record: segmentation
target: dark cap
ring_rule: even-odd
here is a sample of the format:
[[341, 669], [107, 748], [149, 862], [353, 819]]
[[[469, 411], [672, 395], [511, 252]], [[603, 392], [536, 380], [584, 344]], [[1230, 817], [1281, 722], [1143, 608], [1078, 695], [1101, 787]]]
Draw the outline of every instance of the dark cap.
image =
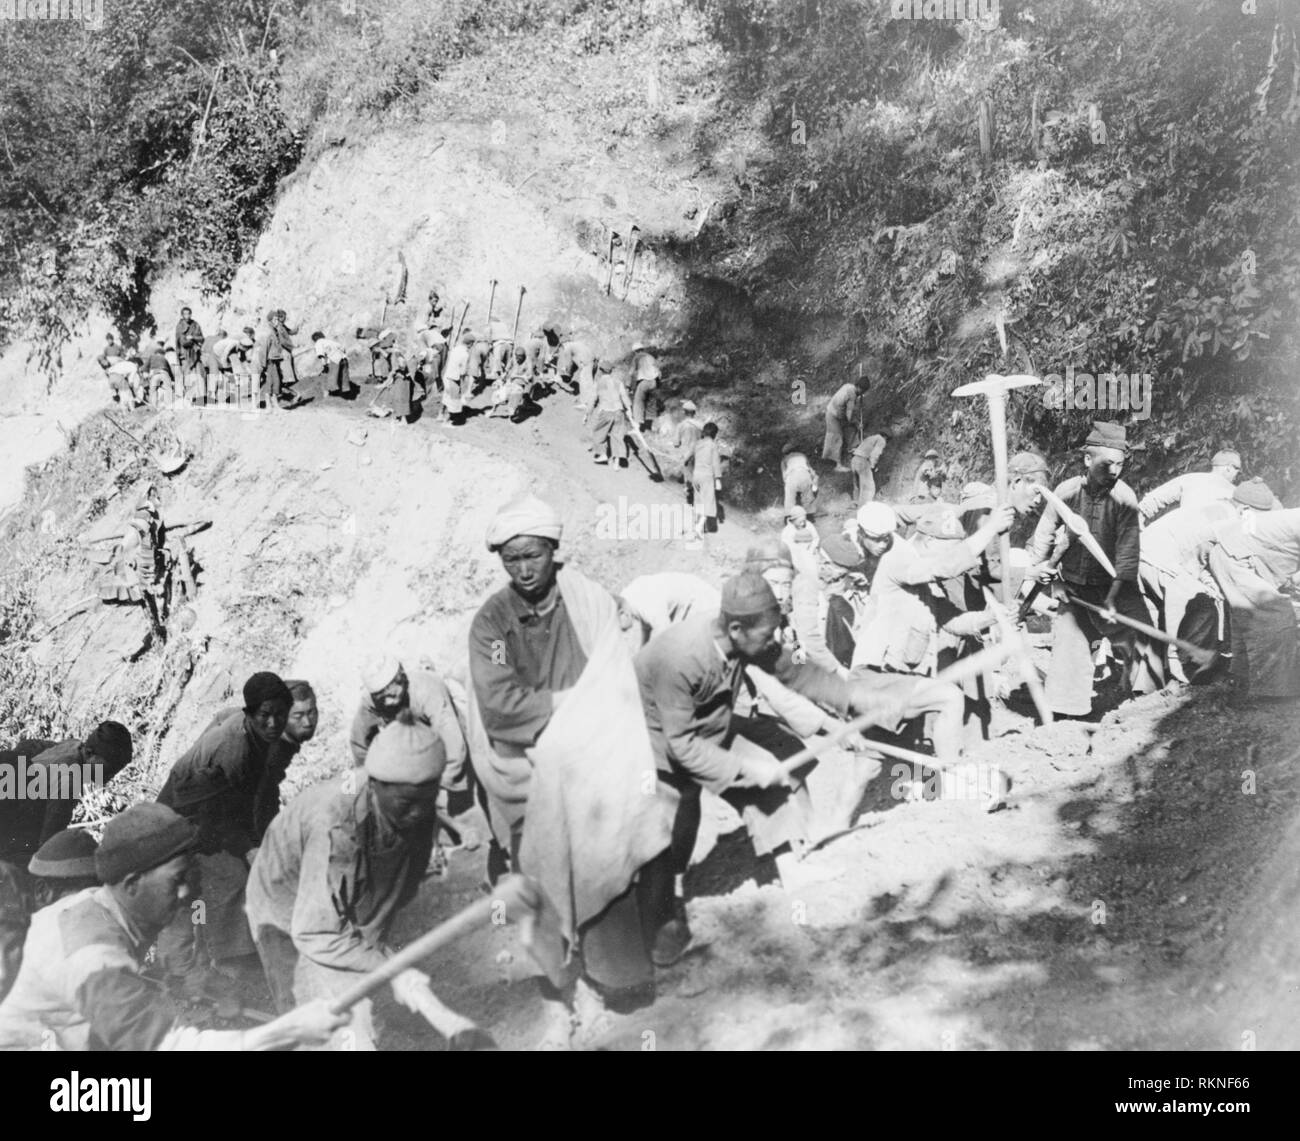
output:
[[1235, 488], [1233, 496], [1234, 501], [1257, 510], [1272, 510], [1274, 503], [1274, 494], [1261, 478], [1255, 477], [1240, 484]]
[[197, 845], [198, 831], [195, 825], [166, 806], [152, 802], [142, 802], [133, 805], [109, 821], [95, 856], [95, 870], [102, 884], [115, 884], [129, 874], [147, 872], [192, 849]]
[[1097, 421], [1085, 442], [1085, 446], [1096, 446], [1109, 448], [1127, 453], [1129, 447], [1124, 426], [1110, 421]]
[[759, 573], [747, 570], [727, 580], [722, 586], [720, 611], [723, 616], [729, 618], [741, 618], [765, 614], [770, 611], [779, 612], [780, 607], [771, 587]]
[[820, 545], [823, 553], [830, 562], [842, 568], [851, 569], [858, 567], [863, 561], [863, 556], [860, 550], [845, 536], [838, 534], [832, 534], [822, 538]]
[[96, 878], [95, 856], [98, 846], [92, 835], [84, 829], [69, 828], [56, 833], [39, 848], [27, 864], [30, 875], [56, 879]]

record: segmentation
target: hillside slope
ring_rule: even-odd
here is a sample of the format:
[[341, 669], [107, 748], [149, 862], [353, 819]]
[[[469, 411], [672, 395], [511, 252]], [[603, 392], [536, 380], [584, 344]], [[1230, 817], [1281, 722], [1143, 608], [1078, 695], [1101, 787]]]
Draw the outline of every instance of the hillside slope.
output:
[[[910, 774], [887, 765], [863, 801], [859, 828], [809, 859], [821, 880], [790, 895], [774, 884], [771, 863], [754, 860], [728, 812], [707, 815], [718, 845], [687, 879], [699, 949], [664, 977], [660, 1002], [628, 1016], [587, 1017], [576, 1044], [641, 1050], [651, 1033], [657, 1048], [1233, 1048], [1249, 1030], [1261, 1048], [1294, 1048], [1298, 993], [1276, 986], [1297, 924], [1295, 878], [1286, 861], [1300, 794], [1294, 771], [1295, 709], [1229, 710], [1219, 689], [1142, 699], [1107, 715], [1098, 728], [1068, 722], [1039, 730], [1010, 713], [971, 758], [999, 766], [1015, 780], [1009, 809], [988, 816], [972, 801], [913, 803], [900, 798]], [[163, 421], [141, 413], [129, 424], [149, 440], [176, 431], [195, 458], [164, 486], [164, 515], [214, 521], [191, 541], [201, 569], [194, 626], [131, 662], [120, 661], [147, 629], [138, 608], [97, 607], [49, 631], [28, 630], [33, 665], [22, 695], [58, 717], [40, 731], [78, 730], [107, 715], [122, 718], [138, 733], [140, 760], [114, 787], [117, 805], [157, 789], [169, 765], [255, 668], [310, 678], [320, 694], [321, 727], [290, 770], [287, 793], [347, 767], [346, 727], [358, 697], [360, 661], [384, 643], [462, 679], [468, 617], [503, 576], [481, 541], [486, 518], [520, 487], [540, 488], [565, 514], [565, 554], [612, 589], [640, 572], [690, 569], [716, 582], [741, 559], [753, 519], [730, 520], [705, 552], [683, 551], [679, 540], [604, 538], [602, 504], [679, 502], [675, 484], [649, 484], [643, 472], [598, 469], [544, 435], [486, 423], [454, 436], [424, 421], [403, 429], [319, 402], [276, 419], [196, 412]], [[149, 473], [129, 443], [95, 418], [34, 482], [24, 516], [11, 521], [0, 567], [7, 585], [23, 574], [42, 625], [95, 584], [71, 537], [122, 513]], [[491, 928], [437, 957], [431, 965], [442, 997], [491, 1027], [505, 1046], [534, 1047], [552, 1032], [526, 957], [509, 933]], [[429, 880], [398, 933], [409, 938], [477, 896], [482, 849], [452, 852], [446, 874]], [[428, 1034], [390, 1011], [391, 1049], [433, 1046]], [[823, 790], [844, 777], [834, 753], [816, 779]], [[558, 408], [549, 425], [569, 436], [577, 414]], [[87, 499], [84, 490], [96, 471], [114, 493]], [[23, 722], [11, 686], [6, 726]]]

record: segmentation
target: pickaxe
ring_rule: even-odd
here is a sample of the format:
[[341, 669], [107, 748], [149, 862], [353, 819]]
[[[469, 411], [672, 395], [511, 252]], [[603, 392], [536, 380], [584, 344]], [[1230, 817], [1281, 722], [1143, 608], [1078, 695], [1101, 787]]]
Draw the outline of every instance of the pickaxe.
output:
[[512, 335], [511, 344], [511, 354], [517, 345], [518, 331], [522, 308], [523, 299], [527, 289], [521, 284], [519, 288], [519, 297]]
[[1209, 650], [1167, 633], [1152, 625], [1083, 600], [1067, 592], [1065, 596], [1067, 601], [1117, 624], [1124, 625], [1153, 639], [1175, 647], [1183, 657], [1202, 668], [1212, 663], [1218, 655], [1216, 651]]
[[[1000, 504], [1006, 504], [1008, 496], [1008, 463], [1006, 425], [1006, 393], [1012, 389], [1041, 384], [1040, 378], [1022, 374], [1006, 376], [991, 373], [983, 380], [964, 385], [953, 391], [952, 396], [987, 395], [992, 438], [997, 498]], [[1009, 575], [1005, 572], [1010, 565], [1010, 536], [1004, 532], [999, 539], [999, 550], [1003, 570], [1001, 590], [1004, 604], [1009, 604]]]
[[[875, 752], [909, 762], [916, 768], [925, 768], [941, 773], [951, 773], [956, 775], [956, 768], [940, 766], [934, 757], [901, 747], [871, 739], [867, 743], [866, 752]], [[994, 772], [999, 779], [989, 788], [985, 807], [987, 811], [991, 812], [1004, 803], [1012, 785], [1011, 777], [1003, 773], [995, 765]]]
[[628, 433], [638, 446], [637, 451], [639, 456], [642, 449], [649, 455], [654, 466], [651, 476], [653, 482], [663, 482], [664, 478], [658, 462], [658, 458], [638, 426], [631, 422], [630, 413], [627, 413], [627, 420], [629, 427]]
[[490, 327], [493, 311], [495, 294], [498, 282], [497, 279], [491, 279], [491, 288], [488, 313], [487, 312], [486, 324]]
[[629, 238], [625, 260], [625, 269], [622, 292], [624, 300], [626, 300], [631, 281], [637, 250], [640, 244], [639, 235], [639, 227], [633, 223], [630, 229]]
[[[330, 1011], [341, 1014], [372, 994], [407, 969], [413, 967], [436, 950], [487, 923], [498, 923], [510, 919], [520, 922], [522, 934], [527, 947], [533, 921], [543, 906], [540, 891], [533, 882], [517, 875], [504, 877], [497, 885], [492, 897], [480, 899], [391, 956], [380, 966], [369, 972], [331, 1002]], [[495, 1043], [469, 1020], [449, 1010], [431, 994], [421, 1004], [420, 1013], [456, 1047], [456, 1040], [477, 1039], [478, 1048], [495, 1049]]]
[[1083, 518], [1066, 505], [1056, 493], [1043, 485], [1038, 485], [1040, 491], [1056, 510], [1059, 516], [1066, 526], [1084, 545], [1102, 567], [1114, 578], [1116, 574], [1115, 568], [1101, 546], [1093, 536]]
[[1035, 706], [1041, 724], [1050, 724], [1053, 720], [1052, 712], [1047, 702], [1040, 675], [1030, 656], [1026, 645], [1007, 611], [996, 598], [992, 590], [985, 585], [984, 591], [988, 605], [995, 617], [1001, 636], [1002, 643], [1008, 647], [1017, 660], [1022, 678], [1025, 682]]
[[451, 351], [460, 341], [460, 336], [470, 304], [467, 300], [463, 308], [459, 319], [456, 325], [452, 338], [447, 347], [447, 351], [443, 361], [443, 371], [445, 377], [445, 371], [450, 359]]
[[[878, 723], [881, 714], [869, 711], [841, 724], [833, 731], [823, 736], [782, 762], [780, 766], [787, 776], [841, 741], [846, 737]], [[1012, 649], [1003, 642], [958, 660], [931, 680], [934, 684], [943, 683], [960, 684], [990, 670], [1010, 655]], [[944, 766], [931, 756], [926, 763], [932, 768], [942, 771]]]

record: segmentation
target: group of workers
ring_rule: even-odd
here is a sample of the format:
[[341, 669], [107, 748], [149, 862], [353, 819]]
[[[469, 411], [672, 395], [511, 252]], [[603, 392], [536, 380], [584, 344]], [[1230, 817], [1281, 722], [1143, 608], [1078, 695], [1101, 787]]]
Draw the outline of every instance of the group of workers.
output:
[[[479, 803], [489, 822], [488, 880], [519, 872], [541, 890], [536, 943], [546, 1001], [569, 1029], [581, 992], [616, 1011], [653, 1001], [656, 972], [672, 967], [691, 945], [680, 879], [699, 853], [702, 793], [717, 794], [741, 815], [758, 855], [770, 855], [787, 886], [805, 882], [804, 858], [821, 839], [843, 831], [879, 763], [866, 736], [846, 732], [845, 718], [870, 714], [884, 732], [933, 714], [936, 753], [948, 762], [960, 757], [961, 692], [942, 681], [816, 662], [790, 625], [791, 562], [777, 537], [752, 549], [742, 570], [718, 589], [691, 574], [643, 575], [614, 594], [563, 560], [561, 515], [531, 495], [502, 507], [485, 536], [509, 580], [483, 603], [470, 625], [461, 677], [385, 656], [365, 666], [345, 769], [280, 806], [280, 786], [295, 753], [314, 735], [318, 714], [312, 686], [263, 672], [244, 683], [242, 708], [223, 709], [172, 766], [155, 802], [132, 806], [108, 822], [98, 851], [89, 852], [84, 832], [66, 833], [73, 806], [4, 801], [7, 954], [0, 1045], [78, 1048], [259, 1048], [287, 1044], [373, 1046], [376, 1032], [367, 1000], [339, 1010], [340, 997], [392, 954], [385, 941], [396, 915], [418, 892], [444, 813]], [[280, 1017], [243, 1034], [186, 1027], [147, 974], [161, 971], [187, 998], [246, 991], [248, 970], [262, 973]], [[131, 738], [122, 726], [108, 723], [84, 742], [19, 742], [41, 766], [60, 758], [106, 756], [103, 780], [131, 763]], [[449, 1041], [483, 1041], [470, 1021], [439, 1003], [426, 975], [412, 968], [390, 980], [396, 1001], [422, 1013]], [[63, 897], [38, 910], [34, 883], [74, 839], [83, 875], [93, 865], [96, 884], [68, 881]], [[814, 794], [816, 761], [800, 756], [805, 741], [830, 732], [844, 737], [836, 769]], [[990, 525], [968, 548], [972, 556], [997, 528]]]
[[[817, 878], [813, 851], [849, 826], [886, 748], [923, 750], [937, 771], [959, 770], [970, 740], [989, 737], [998, 679], [990, 667], [958, 672], [1000, 629], [1004, 660], [1016, 652], [1015, 625], [1036, 606], [1052, 618], [1051, 654], [1040, 695], [1052, 717], [1090, 717], [1110, 661], [1124, 697], [1227, 675], [1237, 701], [1300, 697], [1296, 618], [1289, 591], [1300, 582], [1300, 509], [1284, 509], [1260, 479], [1242, 481], [1240, 456], [1220, 451], [1207, 472], [1186, 474], [1140, 498], [1121, 478], [1130, 450], [1123, 426], [1098, 421], [1081, 446], [1082, 470], [1051, 486], [1047, 460], [1029, 450], [1012, 456], [1005, 502], [985, 483], [966, 483], [956, 503], [942, 499], [946, 471], [937, 452], [926, 454], [911, 502], [892, 506], [877, 499], [874, 472], [894, 429], [865, 434], [856, 415], [871, 384], [864, 378], [840, 387], [827, 408], [823, 459], [853, 476], [856, 511], [840, 533], [817, 525], [819, 481], [807, 454], [792, 444], [783, 451], [784, 529], [753, 544], [741, 569], [718, 586], [680, 571], [643, 575], [612, 591], [567, 561], [560, 512], [531, 494], [504, 505], [486, 531], [507, 579], [473, 614], [460, 660], [445, 672], [383, 653], [365, 665], [342, 770], [281, 804], [281, 785], [294, 756], [314, 736], [319, 714], [311, 685], [259, 671], [244, 683], [242, 707], [223, 709], [173, 764], [155, 801], [133, 805], [106, 823], [100, 843], [70, 823], [76, 801], [0, 800], [0, 1048], [182, 1049], [374, 1046], [383, 1028], [354, 984], [383, 970], [395, 917], [416, 897], [448, 819], [477, 807], [488, 820], [487, 884], [522, 874], [539, 890], [530, 943], [561, 1040], [572, 1031], [580, 994], [619, 1012], [654, 1001], [658, 973], [672, 968], [693, 944], [682, 878], [707, 852], [706, 795], [731, 807], [788, 889]], [[503, 327], [456, 334], [437, 292], [407, 352], [389, 329], [368, 338], [375, 380], [440, 388], [441, 417], [457, 424], [486, 392], [490, 413], [518, 418], [548, 385], [571, 389], [591, 426], [594, 463], [625, 462], [649, 420], [660, 368], [645, 347], [606, 362], [589, 343], [546, 322], [518, 346]], [[676, 430], [700, 537], [716, 520], [723, 467], [716, 429], [686, 400]], [[251, 1031], [187, 1027], [153, 975], [189, 999], [247, 992], [250, 971], [262, 977], [278, 1014]], [[22, 741], [0, 761], [30, 756], [36, 766], [96, 763], [106, 781], [132, 761], [131, 734], [107, 721], [83, 741]], [[228, 371], [280, 398], [294, 335], [279, 312], [237, 345], [247, 372]], [[438, 1000], [426, 973], [409, 967], [387, 981], [397, 1002], [425, 1017], [453, 1047], [486, 1041], [473, 1023]], [[202, 333], [185, 310], [175, 340], [181, 375], [207, 378]], [[350, 390], [347, 352], [316, 333], [311, 340], [335, 393]], [[998, 542], [1015, 529], [1029, 538], [1004, 564]], [[414, 386], [392, 396], [392, 413], [410, 417]], [[1007, 784], [983, 790], [995, 806]], [[998, 598], [1020, 597], [1017, 615]]]
[[134, 348], [127, 348], [110, 331], [97, 361], [108, 379], [113, 400], [132, 408], [144, 405], [163, 407], [182, 401], [194, 404], [264, 404], [269, 410], [294, 406], [299, 400], [293, 388], [301, 379], [297, 370], [294, 334], [284, 309], [270, 310], [259, 327], [245, 326], [235, 335], [220, 327], [214, 336], [206, 336], [187, 306], [182, 309], [170, 344], [155, 333], [141, 337]]
[[[698, 547], [722, 520], [721, 493], [730, 452], [719, 439], [719, 424], [701, 419], [694, 400], [675, 401], [674, 418], [664, 426], [672, 451], [658, 452], [643, 434], [667, 405], [659, 390], [663, 371], [652, 348], [637, 341], [628, 351], [600, 352], [593, 339], [548, 319], [522, 339], [501, 320], [487, 320], [481, 330], [464, 327], [465, 308], [458, 323], [452, 319], [454, 308], [435, 287], [420, 318], [405, 340], [396, 328], [370, 325], [362, 314], [353, 336], [370, 360], [367, 381], [376, 387], [367, 413], [402, 423], [414, 422], [425, 403], [437, 399], [439, 423], [459, 427], [474, 412], [518, 422], [538, 412], [541, 399], [561, 388], [575, 396], [594, 463], [627, 467], [634, 456], [654, 479], [663, 479], [659, 456], [678, 461], [694, 521], [691, 545]], [[188, 308], [183, 308], [171, 345], [153, 338], [143, 339], [137, 350], [127, 353], [110, 332], [98, 361], [108, 377], [114, 401], [156, 405], [172, 399], [284, 408], [303, 403], [292, 329], [283, 310], [269, 311], [263, 328], [244, 327], [239, 337], [228, 337], [223, 329], [207, 339]], [[355, 397], [350, 354], [342, 341], [316, 331], [305, 348], [317, 356], [324, 396]], [[869, 482], [879, 452], [866, 461], [855, 454], [853, 469]]]
[[956, 579], [942, 554], [998, 514], [992, 487], [967, 483], [955, 505], [937, 497], [945, 475], [937, 452], [927, 452], [909, 502], [891, 507], [871, 497], [860, 507], [853, 529], [859, 542], [849, 550], [841, 537], [821, 538], [808, 520], [817, 510], [818, 480], [805, 454], [790, 444], [783, 461], [787, 541], [796, 558], [820, 551], [820, 575], [843, 583], [842, 624], [831, 628], [840, 647], [865, 644], [854, 661], [928, 673], [950, 653], [972, 650], [971, 636], [999, 622], [991, 589], [1006, 573], [1012, 593], [1026, 596], [1018, 617], [1025, 618], [1045, 585], [1053, 587], [1039, 605], [1052, 615], [1052, 644], [1044, 691], [1047, 706], [1056, 717], [1086, 717], [1094, 711], [1094, 674], [1107, 675], [1111, 659], [1127, 695], [1227, 676], [1236, 702], [1300, 697], [1300, 664], [1296, 657], [1296, 622], [1290, 594], [1300, 581], [1300, 510], [1287, 510], [1259, 478], [1240, 482], [1241, 458], [1233, 451], [1214, 454], [1210, 471], [1185, 474], [1139, 498], [1120, 477], [1130, 454], [1126, 431], [1114, 422], [1097, 422], [1083, 445], [1083, 472], [1049, 487], [1047, 461], [1032, 452], [1020, 453], [1009, 462], [1011, 525], [1032, 535], [1004, 569], [994, 553]]

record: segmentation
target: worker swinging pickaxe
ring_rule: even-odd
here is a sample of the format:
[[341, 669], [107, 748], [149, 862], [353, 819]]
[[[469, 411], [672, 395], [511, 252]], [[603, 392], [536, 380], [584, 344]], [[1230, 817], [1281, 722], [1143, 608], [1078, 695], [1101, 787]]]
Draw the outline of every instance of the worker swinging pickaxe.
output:
[[[1057, 549], [1050, 560], [1038, 569], [1038, 582], [1032, 587], [1021, 608], [1020, 617], [1024, 617], [1038, 592], [1059, 573], [1059, 564], [1071, 540], [1076, 539], [1083, 544], [1096, 561], [1114, 580], [1116, 576], [1116, 570], [1103, 548], [1091, 533], [1085, 520], [1075, 512], [1052, 490], [1041, 484], [1036, 489], [1055, 509], [1066, 530], [1066, 546]], [[1110, 609], [1104, 614], [1109, 618], [1118, 616]]]
[[1067, 592], [1065, 597], [1068, 602], [1098, 615], [1107, 621], [1130, 628], [1152, 639], [1175, 647], [1183, 658], [1201, 670], [1210, 666], [1218, 656], [1216, 651], [1204, 648], [1165, 632], [1157, 627], [1079, 598]]
[[[1108, 622], [1127, 627], [1150, 638], [1175, 647], [1190, 661], [1200, 666], [1207, 666], [1216, 658], [1216, 653], [1166, 633], [1154, 626], [1118, 613], [1115, 609], [1101, 606], [1083, 600], [1067, 591], [1065, 597], [1066, 601], [1096, 614]], [[1069, 531], [1083, 544], [1098, 563], [1114, 580], [1117, 576], [1115, 568], [1081, 516], [1074, 512], [1051, 490], [1043, 486], [1038, 489], [1054, 507]]]
[[[894, 718], [898, 710], [891, 708], [864, 713], [840, 724], [831, 731], [780, 763], [787, 783], [799, 768], [851, 735]], [[990, 671], [1011, 654], [1012, 647], [1005, 643], [985, 648], [953, 663], [934, 677], [931, 682], [960, 685]], [[991, 812], [1004, 804], [1011, 787], [1010, 777], [1000, 773], [994, 786], [986, 789], [985, 810]], [[921, 754], [912, 754], [927, 767], [942, 774], [951, 767], [932, 757]], [[873, 749], [884, 754], [885, 749], [876, 749], [877, 742], [869, 741], [863, 751], [870, 753]], [[914, 701], [918, 694], [913, 694], [910, 699]], [[895, 751], [888, 755], [900, 755]]]

